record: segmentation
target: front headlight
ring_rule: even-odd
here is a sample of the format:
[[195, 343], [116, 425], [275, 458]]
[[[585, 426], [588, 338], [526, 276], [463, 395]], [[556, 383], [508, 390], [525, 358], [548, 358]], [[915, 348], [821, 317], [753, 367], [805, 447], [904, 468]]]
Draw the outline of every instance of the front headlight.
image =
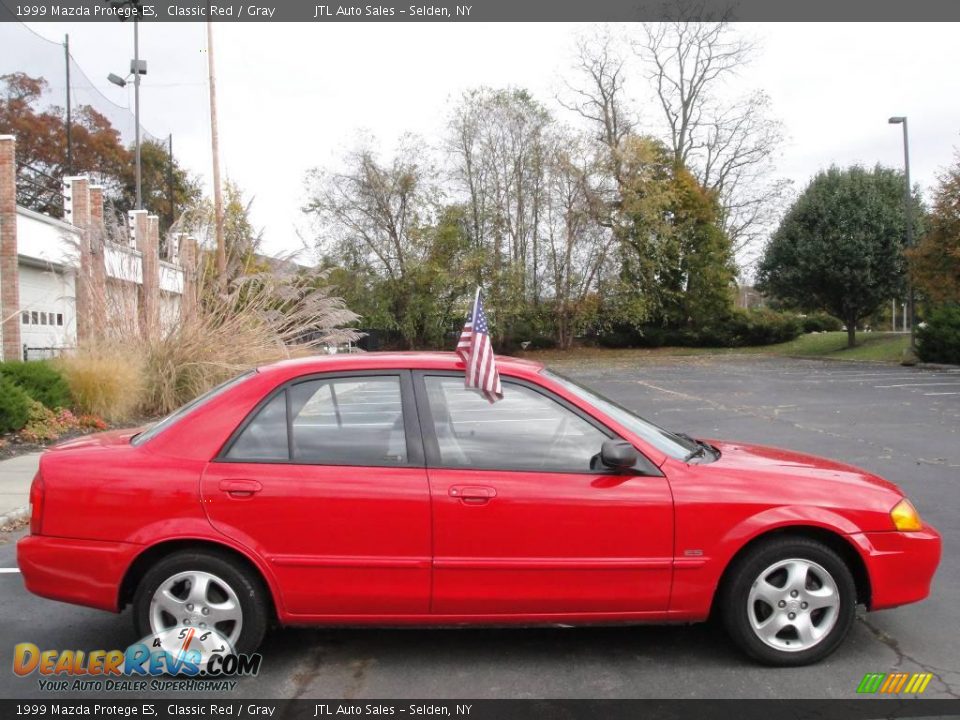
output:
[[910, 501], [904, 498], [894, 506], [890, 513], [893, 523], [897, 530], [904, 531], [917, 531], [922, 529], [922, 522], [917, 511]]

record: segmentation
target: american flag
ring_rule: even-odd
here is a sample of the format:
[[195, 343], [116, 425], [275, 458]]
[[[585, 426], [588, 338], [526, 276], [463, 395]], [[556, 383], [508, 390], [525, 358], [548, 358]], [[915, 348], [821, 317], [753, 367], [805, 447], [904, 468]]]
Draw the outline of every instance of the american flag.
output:
[[481, 392], [491, 404], [503, 398], [501, 384], [489, 336], [487, 320], [483, 310], [482, 298], [478, 287], [474, 303], [460, 337], [456, 351], [466, 366], [465, 387], [474, 388]]

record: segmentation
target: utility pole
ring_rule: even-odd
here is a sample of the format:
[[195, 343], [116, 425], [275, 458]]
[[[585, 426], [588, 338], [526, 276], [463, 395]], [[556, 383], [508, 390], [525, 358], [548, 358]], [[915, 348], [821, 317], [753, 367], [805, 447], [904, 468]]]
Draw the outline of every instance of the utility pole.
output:
[[141, 158], [140, 100], [141, 69], [139, 55], [139, 47], [138, 16], [134, 16], [134, 69], [135, 109], [135, 163], [136, 185], [136, 210], [142, 210]]
[[170, 218], [168, 228], [176, 221], [175, 215], [174, 178], [173, 165], [174, 161], [172, 147], [172, 132], [168, 137], [168, 160], [167, 177], [169, 201], [169, 206]]
[[69, 45], [69, 34], [66, 34], [64, 43], [65, 55], [66, 77], [66, 137], [67, 151], [66, 176], [73, 176], [72, 129], [71, 98], [70, 54]]
[[226, 281], [226, 257], [223, 233], [224, 215], [220, 171], [216, 93], [212, 21], [208, 20], [207, 27], [209, 86], [213, 175], [214, 207], [215, 213], [216, 264], [218, 276], [218, 283], [222, 289]]

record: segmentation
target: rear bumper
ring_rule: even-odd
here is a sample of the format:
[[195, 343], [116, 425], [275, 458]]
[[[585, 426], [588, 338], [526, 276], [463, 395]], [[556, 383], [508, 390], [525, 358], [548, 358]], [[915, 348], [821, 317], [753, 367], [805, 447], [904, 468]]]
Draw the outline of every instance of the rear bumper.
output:
[[17, 542], [17, 561], [27, 590], [41, 597], [118, 612], [119, 590], [124, 574], [141, 546], [131, 544], [28, 535]]
[[914, 532], [869, 532], [850, 535], [850, 539], [857, 545], [866, 565], [871, 587], [870, 610], [884, 609], [924, 600], [930, 594], [930, 586], [941, 556], [941, 537], [933, 527], [925, 526], [923, 530]]

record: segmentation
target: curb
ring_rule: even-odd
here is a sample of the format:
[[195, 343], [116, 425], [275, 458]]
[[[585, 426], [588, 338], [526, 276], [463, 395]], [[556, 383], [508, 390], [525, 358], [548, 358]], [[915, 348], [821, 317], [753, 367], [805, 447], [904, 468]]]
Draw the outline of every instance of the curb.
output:
[[0, 516], [0, 528], [8, 524], [29, 516], [30, 510], [28, 505], [23, 505]]

